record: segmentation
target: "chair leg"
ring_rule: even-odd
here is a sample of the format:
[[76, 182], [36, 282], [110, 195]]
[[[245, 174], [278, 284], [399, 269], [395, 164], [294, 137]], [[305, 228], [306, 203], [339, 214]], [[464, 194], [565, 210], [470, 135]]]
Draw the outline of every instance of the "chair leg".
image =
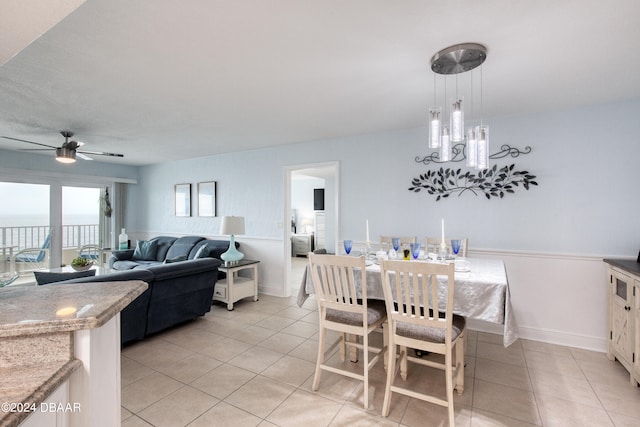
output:
[[319, 383], [321, 374], [321, 366], [324, 362], [324, 352], [326, 336], [326, 329], [321, 327], [320, 329], [318, 347], [318, 352], [315, 371], [313, 383], [312, 388], [313, 391], [317, 391], [319, 387]]
[[383, 403], [382, 414], [383, 418], [389, 416], [391, 396], [392, 394], [391, 388], [395, 376], [396, 358], [396, 346], [392, 334], [389, 334], [388, 338], [389, 338], [386, 361], [387, 359], [387, 372], [385, 389], [385, 393]]
[[[349, 355], [350, 359], [349, 360], [354, 363], [358, 363], [358, 349], [357, 347], [352, 345], [349, 349]], [[358, 339], [358, 336], [354, 334], [350, 334], [346, 336], [350, 337], [349, 338], [349, 342], [356, 343], [357, 343]]]
[[465, 364], [464, 359], [465, 344], [466, 340], [463, 332], [459, 338], [455, 348], [456, 356], [455, 361], [457, 368], [456, 380], [456, 384], [455, 389], [459, 395], [463, 393], [464, 389], [464, 368]]
[[369, 397], [368, 399], [369, 383], [369, 361], [368, 340], [369, 336], [365, 330], [365, 334], [363, 336], [363, 363], [364, 371], [363, 375], [364, 379], [364, 392], [363, 396], [364, 402], [364, 409], [368, 409]]
[[340, 353], [341, 361], [344, 362], [346, 357], [346, 346], [347, 334], [343, 333], [341, 333]]
[[449, 427], [455, 427], [454, 411], [453, 398], [453, 375], [452, 356], [450, 352], [445, 355], [445, 364], [446, 386], [447, 404], [449, 420]]
[[407, 348], [407, 347], [403, 346], [400, 346], [400, 368], [401, 378], [406, 381], [408, 369]]
[[[388, 321], [386, 321], [382, 324], [383, 338], [383, 347], [387, 345], [387, 351], [389, 351], [388, 343], [389, 341], [389, 334]], [[383, 356], [383, 362], [385, 371], [387, 370], [388, 360], [388, 359], [384, 353]]]

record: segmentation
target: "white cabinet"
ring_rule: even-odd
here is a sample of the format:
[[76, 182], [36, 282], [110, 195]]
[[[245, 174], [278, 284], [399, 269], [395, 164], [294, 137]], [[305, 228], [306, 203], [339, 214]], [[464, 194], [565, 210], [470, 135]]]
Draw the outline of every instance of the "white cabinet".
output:
[[294, 234], [291, 241], [292, 247], [292, 256], [307, 256], [308, 253], [313, 251], [313, 244], [312, 246], [313, 238], [313, 234]]
[[609, 337], [608, 356], [610, 360], [617, 359], [630, 373], [630, 382], [635, 385], [640, 381], [640, 363], [637, 358], [640, 353], [640, 273], [636, 274], [632, 271], [612, 265], [610, 260], [605, 260], [610, 264], [608, 268], [609, 296]]
[[315, 249], [326, 249], [326, 232], [325, 213], [317, 210], [314, 214], [314, 219], [315, 241]]
[[69, 381], [64, 381], [52, 394], [41, 403], [35, 406], [38, 408], [26, 419], [20, 425], [20, 427], [40, 427], [44, 426], [57, 427], [69, 427], [69, 413], [74, 411], [79, 412], [78, 404], [74, 404], [69, 401]]

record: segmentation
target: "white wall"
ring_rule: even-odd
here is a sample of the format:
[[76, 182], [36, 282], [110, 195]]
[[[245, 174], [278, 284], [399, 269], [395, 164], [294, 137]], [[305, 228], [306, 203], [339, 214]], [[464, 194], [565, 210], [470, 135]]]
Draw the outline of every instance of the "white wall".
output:
[[439, 233], [440, 218], [445, 218], [448, 235], [468, 235], [472, 254], [505, 258], [513, 297], [512, 301], [522, 336], [604, 350], [606, 343], [606, 284], [602, 257], [635, 257], [640, 246], [640, 201], [638, 196], [640, 145], [637, 140], [637, 119], [640, 115], [640, 101], [519, 117], [508, 117], [490, 120], [492, 153], [503, 143], [522, 148], [530, 144], [533, 153], [516, 159], [509, 158], [495, 162], [500, 165], [515, 163], [518, 170], [528, 170], [540, 185], [526, 192], [520, 187], [514, 195], [490, 200], [468, 193], [437, 202], [432, 195], [408, 192], [412, 178], [435, 167], [416, 163], [413, 158], [426, 155], [427, 128], [419, 128], [311, 142], [142, 167], [139, 172], [139, 184], [130, 191], [130, 230], [143, 234], [197, 234], [216, 236], [219, 218], [177, 218], [173, 216], [173, 184], [214, 180], [218, 181], [218, 215], [245, 215], [247, 235], [237, 237], [247, 252], [261, 259], [261, 292], [286, 293], [283, 276], [284, 266], [283, 225], [290, 216], [283, 211], [284, 167], [288, 165], [334, 161], [340, 164], [340, 237], [363, 241], [365, 236], [364, 219], [369, 218], [372, 239], [381, 234], [416, 235], [420, 238]]

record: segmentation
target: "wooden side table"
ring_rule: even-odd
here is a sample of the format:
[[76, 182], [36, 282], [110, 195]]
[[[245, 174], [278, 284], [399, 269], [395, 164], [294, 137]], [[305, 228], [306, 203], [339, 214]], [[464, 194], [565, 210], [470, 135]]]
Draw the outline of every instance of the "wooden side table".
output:
[[[257, 266], [260, 261], [254, 260], [243, 259], [232, 264], [224, 264], [217, 268], [227, 274], [226, 279], [217, 281], [215, 285], [213, 299], [219, 301], [226, 303], [228, 310], [233, 310], [233, 304], [243, 298], [253, 296], [253, 301], [258, 301], [258, 271]], [[237, 273], [247, 269], [250, 273], [250, 277], [241, 276]]]

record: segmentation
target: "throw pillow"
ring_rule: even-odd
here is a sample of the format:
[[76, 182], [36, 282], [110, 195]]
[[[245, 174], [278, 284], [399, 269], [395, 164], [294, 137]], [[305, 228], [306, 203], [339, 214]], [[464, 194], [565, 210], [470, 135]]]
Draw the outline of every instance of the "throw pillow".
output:
[[194, 259], [205, 258], [209, 256], [209, 250], [207, 246], [206, 245], [202, 245], [197, 251], [194, 256]]
[[151, 241], [137, 240], [136, 248], [133, 255], [133, 259], [153, 261], [156, 260], [157, 246], [157, 241], [153, 240]]
[[175, 257], [173, 258], [169, 258], [165, 259], [164, 264], [174, 263], [176, 262], [185, 261], [187, 258], [186, 254], [182, 256]]
[[77, 278], [95, 276], [97, 270], [91, 269], [90, 270], [75, 272], [48, 272], [36, 271], [33, 273], [36, 280], [37, 285], [43, 285]]

